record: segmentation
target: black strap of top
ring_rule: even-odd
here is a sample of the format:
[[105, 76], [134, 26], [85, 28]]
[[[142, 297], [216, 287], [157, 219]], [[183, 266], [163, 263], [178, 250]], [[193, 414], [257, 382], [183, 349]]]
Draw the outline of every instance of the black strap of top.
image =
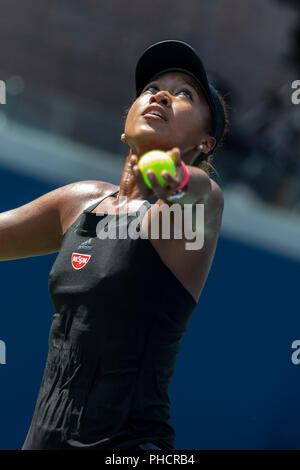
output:
[[101, 202], [106, 198], [116, 194], [120, 191], [118, 190], [113, 192], [107, 195], [100, 198], [97, 202], [90, 206], [86, 209], [85, 208], [85, 212], [90, 212], [97, 207], [100, 203]]
[[[83, 211], [85, 212], [90, 212], [94, 210], [105, 198], [115, 195], [120, 191], [118, 190], [108, 194], [107, 195], [102, 197], [95, 203]], [[149, 201], [147, 200], [139, 207], [139, 211], [143, 206], [146, 206], [148, 210], [149, 209], [153, 203], [157, 200], [157, 197], [152, 197]], [[137, 210], [136, 212], [138, 212]]]

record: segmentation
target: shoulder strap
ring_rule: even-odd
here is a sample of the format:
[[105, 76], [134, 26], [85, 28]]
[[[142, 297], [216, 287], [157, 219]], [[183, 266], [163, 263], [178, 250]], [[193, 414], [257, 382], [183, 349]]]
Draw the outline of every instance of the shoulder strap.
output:
[[[104, 199], [113, 195], [115, 195], [120, 191], [118, 190], [101, 197], [101, 198], [95, 203], [83, 211], [86, 212], [90, 212], [96, 208]], [[142, 207], [146, 206], [147, 207], [147, 211], [151, 206], [151, 205], [155, 203], [158, 198], [155, 196], [146, 201], [139, 207], [139, 211]]]
[[106, 195], [106, 196], [101, 197], [97, 202], [90, 206], [86, 209], [85, 210], [84, 212], [90, 212], [97, 207], [100, 203], [101, 202], [106, 198], [116, 194], [120, 191], [118, 190], [116, 191], [115, 191]]

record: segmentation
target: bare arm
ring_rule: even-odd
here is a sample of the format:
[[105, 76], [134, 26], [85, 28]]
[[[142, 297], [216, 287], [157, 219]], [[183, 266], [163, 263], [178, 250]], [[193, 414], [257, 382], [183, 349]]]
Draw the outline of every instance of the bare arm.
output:
[[32, 201], [17, 208], [0, 213], [0, 261], [17, 259], [43, 255], [53, 253], [59, 251], [61, 246], [61, 242], [67, 220], [79, 211], [90, 198], [97, 197], [99, 189], [94, 181], [83, 181], [69, 184], [51, 191]]
[[60, 220], [59, 201], [62, 192], [61, 187], [44, 195], [24, 205], [0, 214], [0, 261], [43, 255], [54, 252], [59, 250], [60, 242], [62, 235], [62, 229]]

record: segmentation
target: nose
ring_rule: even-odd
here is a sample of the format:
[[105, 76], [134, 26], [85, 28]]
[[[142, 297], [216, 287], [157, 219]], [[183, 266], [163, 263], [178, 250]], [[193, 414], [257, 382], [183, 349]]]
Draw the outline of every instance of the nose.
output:
[[156, 93], [156, 94], [151, 96], [149, 101], [150, 103], [150, 104], [154, 102], [161, 103], [166, 106], [170, 106], [171, 102], [171, 100], [170, 95], [166, 92], [162, 90], [161, 90]]

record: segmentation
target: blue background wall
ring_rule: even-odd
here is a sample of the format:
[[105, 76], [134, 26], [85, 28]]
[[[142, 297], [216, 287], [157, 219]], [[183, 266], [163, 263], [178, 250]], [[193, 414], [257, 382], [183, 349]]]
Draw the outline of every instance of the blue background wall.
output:
[[[179, 449], [300, 449], [300, 406], [298, 398], [300, 366], [291, 363], [291, 343], [296, 339], [300, 339], [300, 320], [298, 307], [300, 303], [299, 281], [300, 263], [245, 244], [235, 242], [221, 236], [218, 245], [213, 265], [199, 303], [190, 321], [187, 333], [183, 340], [174, 377], [170, 389], [172, 423], [176, 432], [176, 445]], [[20, 449], [25, 439], [31, 420], [47, 356], [48, 336], [53, 312], [48, 292], [48, 275], [57, 254], [39, 257], [0, 262], [1, 296], [0, 337], [6, 344], [6, 365], [0, 365], [0, 449]], [[56, 187], [1, 169], [2, 183], [0, 211], [10, 210], [34, 199]]]

